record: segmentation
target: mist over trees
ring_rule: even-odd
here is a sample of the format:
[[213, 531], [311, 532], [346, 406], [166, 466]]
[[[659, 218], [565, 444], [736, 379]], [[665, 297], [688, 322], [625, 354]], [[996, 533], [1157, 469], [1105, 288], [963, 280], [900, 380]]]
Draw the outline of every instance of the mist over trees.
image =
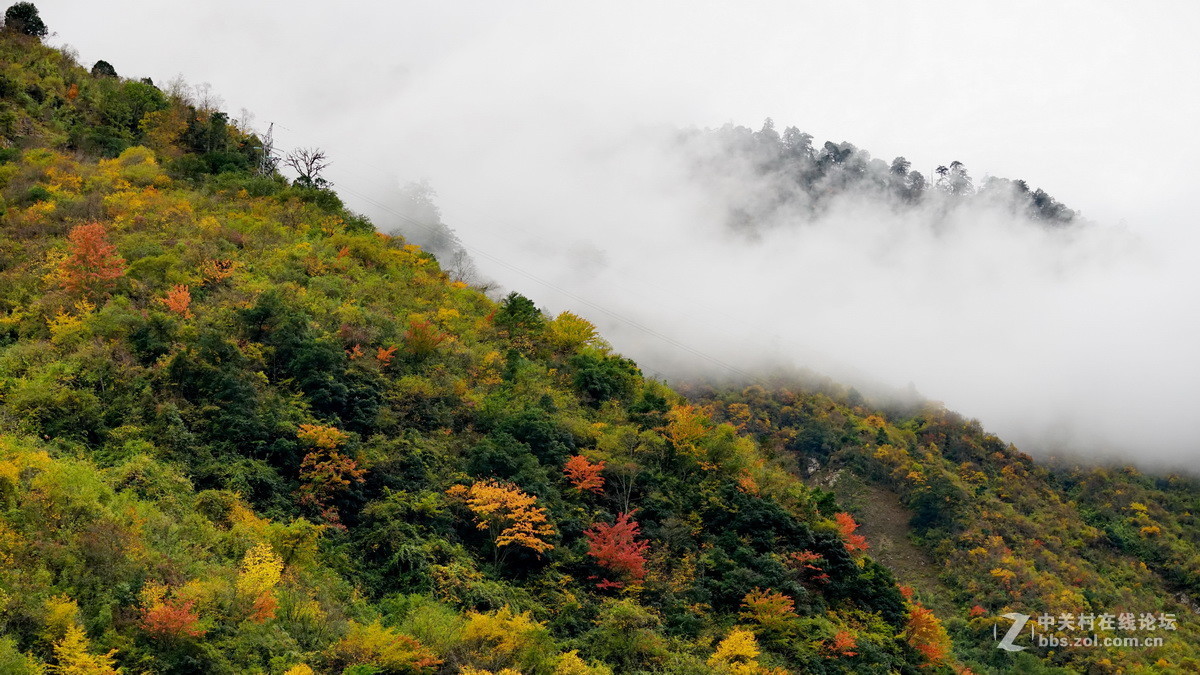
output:
[[1077, 214], [1040, 188], [1033, 189], [1024, 181], [987, 176], [978, 186], [963, 162], [957, 160], [938, 166], [930, 177], [913, 168], [911, 162], [902, 156], [887, 162], [848, 142], [815, 144], [813, 136], [790, 125], [780, 134], [769, 117], [758, 131], [728, 124], [718, 129], [692, 130], [679, 133], [675, 147], [692, 163], [694, 179], [729, 197], [727, 223], [732, 229], [752, 234], [772, 225], [813, 221], [828, 211], [836, 201], [847, 198], [883, 204], [897, 212], [928, 207], [934, 215], [965, 207], [981, 207], [1054, 229], [1076, 223]]

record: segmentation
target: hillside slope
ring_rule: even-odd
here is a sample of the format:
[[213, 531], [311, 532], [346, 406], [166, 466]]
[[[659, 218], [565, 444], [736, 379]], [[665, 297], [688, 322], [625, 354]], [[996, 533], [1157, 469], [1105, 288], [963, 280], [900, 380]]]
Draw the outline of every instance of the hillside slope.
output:
[[[262, 141], [178, 83], [169, 90], [76, 64], [70, 55], [8, 30], [0, 38], [0, 672], [161, 673], [660, 673], [1175, 672], [1199, 670], [1197, 483], [1182, 476], [1148, 477], [1130, 469], [1043, 467], [974, 424], [939, 408], [876, 410], [840, 386], [690, 387], [681, 395], [612, 351], [586, 320], [568, 312], [551, 319], [519, 293], [498, 301], [447, 274], [433, 257], [399, 237], [383, 235], [317, 181], [287, 182], [262, 155]], [[1010, 613], [1174, 615], [1161, 646], [1073, 648], [996, 649]]]
[[[794, 472], [835, 491], [853, 514], [865, 520], [879, 518], [867, 532], [885, 533], [892, 539], [912, 538], [924, 555], [902, 550], [893, 558], [882, 552], [902, 582], [914, 586], [928, 606], [953, 612], [943, 615], [960, 659], [976, 668], [1004, 672], [1015, 667], [1009, 654], [996, 648], [995, 630], [1003, 634], [1012, 623], [1002, 614], [1053, 615], [1055, 626], [1037, 632], [1058, 637], [1162, 638], [1162, 646], [1085, 646], [1056, 648], [1019, 641], [1044, 662], [1079, 672], [1194, 672], [1200, 669], [1195, 598], [1200, 597], [1198, 535], [1195, 518], [1200, 492], [1198, 481], [1178, 474], [1155, 479], [1128, 467], [1043, 466], [972, 422], [932, 404], [914, 409], [875, 410], [851, 390], [831, 384], [802, 386], [793, 381], [746, 387], [696, 386], [685, 391], [716, 420], [734, 424], [771, 454], [793, 463]], [[1114, 616], [1113, 628], [1058, 627], [1061, 617]], [[1156, 618], [1152, 625], [1120, 630], [1114, 620], [1121, 614]]]
[[954, 668], [942, 626], [864, 552], [853, 522], [829, 497], [778, 467], [730, 425], [715, 424], [674, 392], [610, 350], [588, 322], [567, 312], [551, 320], [515, 292], [499, 303], [442, 273], [436, 260], [401, 238], [379, 234], [316, 180], [293, 185], [265, 166], [258, 139], [176, 85], [170, 93], [97, 66], [91, 73], [36, 39], [9, 31], [0, 36], [0, 584], [0, 673], [335, 673], [936, 672]]

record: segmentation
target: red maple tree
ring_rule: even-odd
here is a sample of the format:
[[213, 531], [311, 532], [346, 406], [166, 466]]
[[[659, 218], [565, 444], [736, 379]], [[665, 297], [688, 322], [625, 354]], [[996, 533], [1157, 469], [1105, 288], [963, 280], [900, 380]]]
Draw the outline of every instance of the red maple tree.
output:
[[[583, 533], [590, 543], [588, 554], [596, 559], [597, 564], [624, 577], [626, 581], [637, 583], [645, 578], [645, 552], [649, 547], [648, 542], [638, 540], [640, 533], [640, 526], [637, 521], [631, 520], [632, 513], [620, 513], [615, 524], [597, 523]], [[596, 585], [603, 587], [621, 587], [622, 583], [604, 579]]]

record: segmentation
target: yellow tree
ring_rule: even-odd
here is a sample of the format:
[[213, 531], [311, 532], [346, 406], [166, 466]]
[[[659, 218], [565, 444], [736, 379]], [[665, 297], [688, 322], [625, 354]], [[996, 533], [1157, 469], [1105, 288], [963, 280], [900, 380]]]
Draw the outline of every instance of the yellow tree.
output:
[[113, 660], [116, 649], [102, 655], [88, 653], [88, 640], [82, 628], [76, 624], [68, 628], [64, 636], [54, 644], [53, 651], [57, 664], [50, 666], [50, 672], [65, 675], [120, 675], [122, 671], [114, 667]]
[[260, 543], [246, 551], [236, 585], [239, 595], [252, 602], [251, 620], [258, 623], [274, 617], [274, 611], [277, 605], [274, 589], [280, 582], [284, 565], [282, 558], [276, 553], [270, 544]]
[[458, 485], [447, 491], [449, 496], [463, 501], [474, 514], [477, 528], [488, 530], [496, 546], [496, 561], [502, 560], [503, 556], [500, 550], [512, 545], [528, 548], [540, 554], [554, 548], [546, 539], [554, 534], [554, 530], [548, 522], [545, 509], [536, 505], [537, 499], [514, 486], [501, 483], [493, 479], [475, 482], [469, 487]]
[[664, 430], [666, 436], [678, 451], [696, 458], [701, 454], [697, 444], [708, 433], [707, 417], [702, 410], [693, 405], [674, 406], [666, 415], [668, 422]]
[[718, 645], [716, 650], [707, 661], [707, 665], [715, 672], [733, 675], [785, 675], [786, 671], [764, 667], [756, 660], [761, 651], [753, 632], [736, 626]]

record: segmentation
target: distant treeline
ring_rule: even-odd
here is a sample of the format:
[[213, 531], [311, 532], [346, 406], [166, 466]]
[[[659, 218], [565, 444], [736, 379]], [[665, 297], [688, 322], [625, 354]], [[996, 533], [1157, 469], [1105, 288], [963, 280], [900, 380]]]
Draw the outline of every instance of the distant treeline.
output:
[[898, 211], [933, 205], [943, 213], [953, 208], [968, 205], [1011, 214], [1052, 228], [1070, 225], [1078, 215], [1040, 188], [1033, 189], [1024, 181], [988, 176], [978, 187], [960, 160], [936, 168], [932, 177], [912, 169], [911, 161], [899, 156], [888, 163], [847, 142], [837, 143], [826, 141], [820, 148], [813, 145], [813, 136], [790, 125], [780, 134], [769, 117], [758, 132], [743, 126], [726, 125], [718, 129], [692, 130], [680, 134], [679, 145], [689, 156], [697, 179], [720, 191], [723, 184], [730, 207], [730, 227], [754, 230], [781, 220], [801, 221], [819, 217], [839, 198], [854, 197], [887, 204]]

